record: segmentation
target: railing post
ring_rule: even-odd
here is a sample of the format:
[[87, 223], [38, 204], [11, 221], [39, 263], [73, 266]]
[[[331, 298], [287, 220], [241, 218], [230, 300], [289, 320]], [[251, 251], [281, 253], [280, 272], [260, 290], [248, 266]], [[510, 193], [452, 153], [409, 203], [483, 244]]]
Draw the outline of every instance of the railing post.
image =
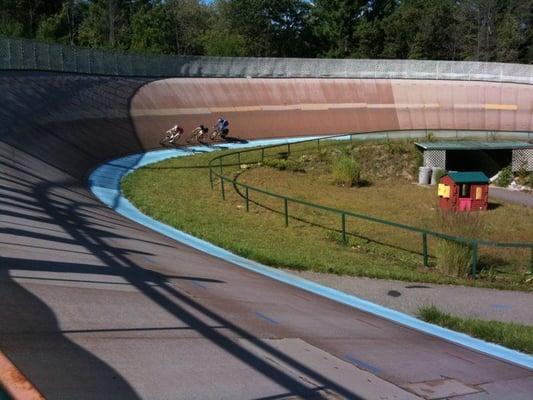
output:
[[7, 39], [7, 52], [8, 68], [10, 69], [14, 68], [12, 66], [12, 41], [9, 39]]
[[530, 271], [533, 275], [533, 247], [530, 247]]
[[265, 162], [264, 161], [264, 148], [261, 148], [261, 163]]
[[287, 144], [287, 151], [289, 157], [291, 153], [291, 145], [289, 141]]
[[222, 199], [225, 200], [225, 192], [224, 183], [224, 179], [225, 178], [221, 177], [221, 191]]
[[246, 207], [246, 211], [249, 212], [249, 188], [247, 187], [245, 187], [245, 193]]
[[422, 234], [423, 253], [423, 265], [424, 267], [428, 267], [428, 251], [427, 238], [427, 234], [428, 233], [424, 232]]
[[223, 171], [222, 160], [222, 156], [221, 158], [220, 156], [219, 161], [220, 175], [223, 175]]
[[60, 47], [61, 64], [61, 71], [64, 71], [65, 69], [65, 56], [63, 46]]
[[347, 214], [343, 213], [341, 215], [341, 222], [342, 236], [342, 240], [344, 244], [347, 244], [346, 227], [346, 215]]
[[288, 201], [286, 197], [284, 199], [284, 203], [285, 221], [285, 226], [287, 227], [289, 222], [288, 207]]
[[36, 43], [32, 43], [33, 57], [34, 65], [35, 69], [39, 69], [38, 63], [37, 50], [37, 45]]
[[211, 190], [215, 189], [214, 188], [213, 178], [213, 174], [211, 166], [209, 166], [209, 174]]
[[476, 279], [477, 273], [478, 252], [478, 245], [477, 241], [473, 241], [471, 242], [472, 252], [472, 275], [474, 279]]
[[239, 167], [240, 170], [241, 164], [241, 154], [239, 151], [237, 154], [237, 159]]
[[320, 139], [321, 138], [317, 139], [317, 150], [320, 151]]

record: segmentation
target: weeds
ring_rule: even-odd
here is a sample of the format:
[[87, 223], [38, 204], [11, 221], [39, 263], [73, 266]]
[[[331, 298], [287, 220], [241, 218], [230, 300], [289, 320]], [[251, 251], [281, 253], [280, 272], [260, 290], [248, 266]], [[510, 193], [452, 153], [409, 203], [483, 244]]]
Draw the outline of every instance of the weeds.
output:
[[337, 185], [350, 187], [357, 186], [361, 183], [360, 169], [358, 163], [351, 156], [343, 155], [335, 161], [334, 161], [332, 169], [333, 181]]
[[421, 308], [418, 313], [419, 318], [427, 322], [433, 323], [450, 329], [465, 333], [478, 338], [531, 354], [533, 354], [533, 326], [506, 322], [494, 321], [486, 321], [468, 318], [462, 318], [445, 313], [433, 306]]
[[[435, 252], [437, 261], [436, 264], [437, 269], [444, 274], [456, 277], [465, 277], [469, 275], [472, 256], [472, 249], [470, 244], [442, 238], [438, 238]], [[478, 213], [459, 213], [448, 211], [439, 211], [435, 228], [436, 230], [453, 236], [457, 236], [465, 238], [477, 238], [483, 230], [483, 223]]]
[[286, 170], [294, 172], [306, 172], [304, 166], [299, 162], [295, 160], [289, 159], [285, 159], [266, 159], [263, 161], [263, 165], [282, 171]]

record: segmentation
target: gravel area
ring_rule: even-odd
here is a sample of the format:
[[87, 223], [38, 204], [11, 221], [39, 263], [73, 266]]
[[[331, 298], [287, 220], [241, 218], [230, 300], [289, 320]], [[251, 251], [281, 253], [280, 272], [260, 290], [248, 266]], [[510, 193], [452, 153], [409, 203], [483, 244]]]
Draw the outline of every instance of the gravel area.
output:
[[489, 200], [493, 198], [499, 200], [520, 204], [530, 207], [533, 207], [533, 193], [524, 192], [516, 191], [490, 186], [489, 191]]
[[469, 287], [450, 285], [440, 285], [424, 283], [415, 283], [343, 276], [303, 271], [286, 270], [287, 272], [379, 304], [414, 316], [420, 307], [430, 305], [435, 305], [441, 310], [453, 315], [476, 318], [484, 320], [493, 320], [515, 322], [529, 325], [533, 325], [533, 293]]

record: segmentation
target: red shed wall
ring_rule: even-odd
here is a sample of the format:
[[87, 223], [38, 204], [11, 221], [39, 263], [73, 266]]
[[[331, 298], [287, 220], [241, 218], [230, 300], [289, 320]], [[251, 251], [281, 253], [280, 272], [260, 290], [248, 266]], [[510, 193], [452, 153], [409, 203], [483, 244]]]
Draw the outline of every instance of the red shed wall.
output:
[[[486, 210], [488, 205], [488, 185], [484, 184], [472, 184], [471, 187], [470, 196], [472, 199], [472, 205], [471, 207], [472, 211], [477, 210]], [[481, 187], [482, 192], [481, 199], [476, 200], [476, 189]]]

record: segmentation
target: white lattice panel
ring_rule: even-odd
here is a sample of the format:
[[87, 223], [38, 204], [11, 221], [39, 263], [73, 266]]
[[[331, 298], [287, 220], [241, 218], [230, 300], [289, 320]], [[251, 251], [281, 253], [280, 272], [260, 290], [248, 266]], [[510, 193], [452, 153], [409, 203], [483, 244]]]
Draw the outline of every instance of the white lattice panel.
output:
[[512, 151], [512, 171], [515, 172], [524, 167], [527, 171], [533, 171], [533, 149], [517, 149]]
[[424, 166], [431, 167], [435, 167], [446, 168], [446, 150], [426, 150], [423, 154], [424, 162]]

